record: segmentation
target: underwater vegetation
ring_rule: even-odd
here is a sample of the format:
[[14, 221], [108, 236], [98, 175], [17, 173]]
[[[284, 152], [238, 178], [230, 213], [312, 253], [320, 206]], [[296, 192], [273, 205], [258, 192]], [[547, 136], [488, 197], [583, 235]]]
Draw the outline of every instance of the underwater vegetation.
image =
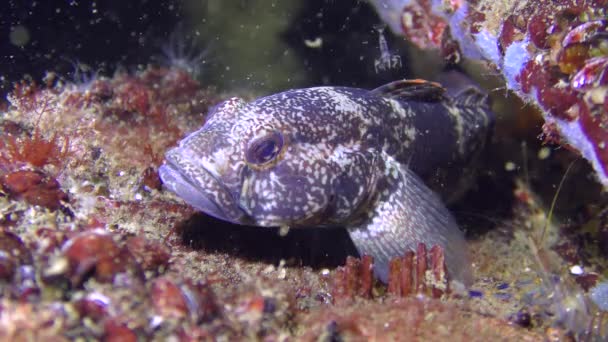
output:
[[546, 140], [558, 143], [579, 153], [593, 166], [597, 177], [604, 187], [608, 187], [608, 150], [605, 145], [608, 140], [607, 122], [608, 104], [608, 37], [607, 16], [608, 2], [604, 0], [514, 1], [496, 1], [371, 0], [381, 18], [386, 22], [395, 34], [404, 36], [421, 49], [439, 50], [451, 63], [465, 59], [481, 60], [489, 62], [489, 68], [504, 77], [504, 87], [512, 91], [526, 103], [536, 104], [542, 111], [545, 121], [543, 129]]
[[[174, 339], [182, 341], [213, 339], [315, 340], [325, 338], [360, 338], [376, 340], [410, 338], [450, 338], [458, 340], [518, 339], [537, 340], [554, 336], [601, 336], [606, 319], [585, 306], [584, 317], [592, 320], [579, 323], [581, 315], [564, 315], [580, 305], [570, 299], [582, 293], [574, 281], [559, 283], [560, 302], [555, 302], [557, 284], [537, 280], [548, 274], [559, 274], [560, 267], [546, 266], [544, 271], [526, 267], [538, 264], [522, 257], [522, 250], [530, 241], [506, 239], [499, 233], [471, 243], [475, 281], [470, 289], [452, 281], [446, 271], [445, 257], [441, 247], [421, 245], [390, 262], [389, 283], [385, 286], [372, 275], [373, 258], [338, 257], [336, 264], [320, 268], [298, 257], [280, 252], [302, 245], [306, 250], [319, 239], [313, 236], [297, 241], [298, 231], [282, 238], [277, 231], [241, 228], [194, 214], [194, 210], [162, 188], [156, 171], [161, 162], [160, 154], [201, 124], [210, 107], [222, 100], [222, 96], [179, 69], [152, 66], [132, 73], [118, 72], [111, 77], [97, 76], [85, 85], [56, 77], [49, 84], [18, 83], [2, 116], [0, 223], [0, 338], [15, 340], [40, 339], [67, 340], [80, 337], [105, 340]], [[516, 191], [524, 208], [517, 224], [525, 226], [532, 216], [541, 212], [524, 186]], [[339, 240], [326, 241], [326, 251], [340, 250]], [[219, 236], [214, 239], [207, 235], [210, 230]], [[577, 278], [593, 273], [590, 268]]]
[[[403, 312], [410, 312], [421, 334], [436, 325], [448, 326], [466, 336], [475, 330], [474, 321], [466, 318], [471, 314], [457, 304], [448, 304], [441, 301], [449, 292], [442, 249], [420, 246], [415, 255], [409, 253], [393, 262], [388, 289], [372, 278], [370, 257], [364, 257], [362, 263], [349, 257], [345, 267], [334, 271], [318, 270], [292, 263], [275, 266], [261, 260], [241, 258], [229, 250], [195, 249], [181, 238], [183, 230], [203, 227], [185, 228], [194, 211], [161, 189], [156, 170], [160, 162], [159, 154], [201, 123], [209, 107], [220, 100], [219, 96], [178, 68], [149, 67], [133, 73], [118, 72], [111, 77], [96, 76], [83, 85], [56, 77], [47, 84], [17, 83], [2, 117], [0, 233], [0, 338], [16, 340], [41, 339], [67, 340], [79, 337], [129, 341], [144, 338], [175, 338], [186, 341], [215, 337], [280, 340], [292, 335], [304, 339], [324, 331], [335, 336], [357, 333], [368, 338], [366, 325], [381, 321], [362, 318], [373, 316], [382, 300], [382, 311], [401, 317]], [[483, 337], [499, 334], [536, 335], [510, 327], [508, 322], [493, 318], [492, 324], [508, 329], [500, 332], [489, 331]], [[450, 313], [430, 323], [420, 318], [434, 310]], [[350, 309], [335, 311], [332, 306], [350, 303]], [[351, 314], [353, 305], [359, 306], [357, 318]], [[220, 223], [207, 220], [208, 226]], [[419, 293], [419, 299], [407, 294]], [[319, 331], [309, 327], [327, 327]]]

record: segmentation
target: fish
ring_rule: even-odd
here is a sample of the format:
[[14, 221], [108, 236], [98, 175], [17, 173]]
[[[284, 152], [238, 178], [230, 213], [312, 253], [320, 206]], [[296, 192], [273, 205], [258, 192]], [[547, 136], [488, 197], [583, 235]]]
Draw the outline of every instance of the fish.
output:
[[450, 278], [465, 282], [470, 281], [471, 273], [465, 237], [444, 202], [457, 195], [469, 177], [490, 134], [494, 119], [485, 93], [474, 87], [468, 87], [451, 97], [440, 84], [420, 79], [405, 79], [392, 82], [372, 90], [347, 87], [327, 86], [288, 90], [247, 102], [237, 97], [222, 102], [210, 111], [202, 127], [187, 136], [165, 154], [165, 161], [158, 171], [164, 186], [190, 205], [206, 214], [231, 223], [264, 227], [310, 228], [339, 227], [346, 229], [360, 255], [371, 255], [374, 259], [374, 274], [386, 284], [390, 259], [415, 249], [419, 242], [444, 248]]

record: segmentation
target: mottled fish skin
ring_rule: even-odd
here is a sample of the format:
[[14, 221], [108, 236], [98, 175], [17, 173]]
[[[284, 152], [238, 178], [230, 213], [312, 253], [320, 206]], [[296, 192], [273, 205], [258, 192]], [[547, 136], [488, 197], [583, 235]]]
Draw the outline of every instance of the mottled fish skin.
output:
[[371, 254], [375, 260], [375, 272], [383, 281], [387, 281], [389, 260], [422, 242], [430, 245], [439, 244], [445, 248], [449, 272], [457, 279], [467, 281], [469, 273], [465, 241], [452, 216], [434, 190], [448, 200], [460, 192], [463, 172], [469, 173], [488, 136], [493, 120], [484, 94], [472, 88], [453, 98], [448, 97], [438, 84], [420, 80], [403, 80], [372, 90], [342, 87], [320, 87], [290, 90], [258, 99], [249, 103], [233, 97], [211, 111], [204, 126], [184, 139], [166, 154], [166, 162], [159, 171], [165, 186], [196, 208], [208, 214], [233, 223], [263, 226], [313, 227], [340, 226], [347, 228], [360, 254]]

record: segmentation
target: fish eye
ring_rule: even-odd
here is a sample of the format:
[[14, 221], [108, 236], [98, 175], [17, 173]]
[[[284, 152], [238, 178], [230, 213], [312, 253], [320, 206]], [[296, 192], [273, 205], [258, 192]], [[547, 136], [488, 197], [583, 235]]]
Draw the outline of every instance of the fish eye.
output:
[[265, 136], [256, 139], [250, 143], [246, 153], [246, 159], [248, 163], [255, 165], [260, 165], [265, 164], [275, 159], [279, 154], [283, 146], [283, 135], [279, 132], [273, 132]]

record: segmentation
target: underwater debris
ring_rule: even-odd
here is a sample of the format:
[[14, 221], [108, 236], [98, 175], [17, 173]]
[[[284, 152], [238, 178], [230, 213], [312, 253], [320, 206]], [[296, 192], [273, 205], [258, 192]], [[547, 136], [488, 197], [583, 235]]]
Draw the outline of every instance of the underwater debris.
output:
[[578, 0], [505, 2], [464, 0], [444, 2], [428, 0], [371, 0], [380, 16], [395, 34], [404, 36], [423, 49], [451, 49], [442, 52], [443, 56], [453, 54], [454, 44], [458, 44], [459, 54], [468, 59], [488, 61], [504, 78], [506, 86], [527, 103], [533, 103], [542, 109], [545, 122], [544, 132], [553, 137], [559, 137], [558, 142], [575, 150], [593, 166], [598, 179], [604, 187], [608, 187], [608, 120], [608, 74], [605, 70], [608, 65], [608, 31], [606, 18], [608, 6], [607, 0]]

